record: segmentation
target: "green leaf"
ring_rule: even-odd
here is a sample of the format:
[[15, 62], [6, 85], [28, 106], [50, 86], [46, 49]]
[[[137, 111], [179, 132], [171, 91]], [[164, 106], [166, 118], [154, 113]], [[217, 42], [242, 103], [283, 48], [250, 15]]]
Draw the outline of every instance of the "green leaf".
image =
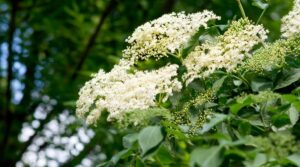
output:
[[300, 78], [300, 68], [295, 68], [291, 70], [285, 73], [287, 74], [285, 75], [282, 77], [281, 77], [276, 86], [275, 89], [278, 89], [286, 87], [299, 80]]
[[248, 106], [254, 102], [252, 98], [249, 96], [248, 96], [243, 99], [235, 103], [230, 106], [230, 112], [234, 114], [237, 114], [243, 107]]
[[140, 157], [138, 157], [136, 158], [135, 167], [146, 167], [146, 166], [143, 161]]
[[253, 165], [253, 167], [260, 167], [267, 162], [267, 158], [266, 154], [264, 154], [260, 153], [256, 155]]
[[248, 122], [243, 121], [245, 122], [240, 122], [238, 125], [238, 129], [241, 135], [244, 136], [249, 135], [251, 131], [251, 124]]
[[282, 99], [292, 104], [295, 109], [298, 109], [296, 110], [300, 111], [300, 101], [297, 96], [290, 94], [285, 94], [287, 95], [282, 95]]
[[289, 156], [286, 158], [294, 164], [298, 166], [300, 166], [300, 154], [293, 154]]
[[297, 102], [298, 100], [297, 96], [290, 94], [285, 94], [287, 95], [282, 95], [282, 99], [283, 99], [291, 103]]
[[234, 157], [238, 157], [245, 158], [249, 156], [247, 153], [247, 152], [237, 149], [233, 148], [233, 149], [226, 150], [224, 154], [225, 157], [230, 157], [228, 156]]
[[110, 160], [104, 163], [98, 165], [97, 167], [110, 166], [116, 166], [116, 165], [120, 159], [128, 157], [130, 154], [131, 156], [132, 150], [130, 149], [127, 149], [123, 150], [114, 155]]
[[142, 150], [142, 154], [144, 155], [147, 153], [152, 149], [156, 147], [163, 141], [164, 137], [162, 130], [160, 126], [150, 126], [145, 128], [139, 133], [138, 138], [138, 142]]
[[264, 1], [266, 0], [252, 0], [252, 5], [259, 8], [263, 10], [267, 8], [268, 8], [269, 4]]
[[129, 134], [123, 137], [122, 143], [123, 141], [123, 146], [126, 148], [130, 148], [138, 139], [138, 134], [136, 133], [132, 134]]
[[213, 146], [209, 148], [196, 148], [191, 154], [190, 166], [192, 166], [192, 167], [196, 165], [203, 167], [217, 167], [221, 165], [223, 161], [223, 155], [222, 157], [223, 151], [222, 146]]
[[223, 76], [223, 77], [214, 82], [213, 86], [212, 87], [213, 90], [217, 92], [222, 86], [224, 82], [227, 77], [228, 76]]
[[197, 132], [200, 134], [202, 134], [209, 131], [211, 129], [218, 124], [222, 122], [228, 118], [228, 116], [224, 114], [215, 114], [214, 113], [213, 118], [211, 118], [209, 122], [204, 124], [200, 130]]
[[272, 117], [272, 124], [277, 127], [281, 127], [285, 125], [290, 124], [290, 119], [288, 115], [284, 113], [281, 113], [277, 114], [273, 116]]
[[170, 166], [170, 163], [171, 165], [174, 161], [174, 159], [170, 153], [167, 149], [168, 148], [162, 147], [160, 147], [156, 153], [155, 156], [155, 160], [159, 161], [160, 164], [164, 166]]
[[289, 66], [295, 68], [300, 68], [300, 57], [298, 56], [293, 56], [295, 55], [291, 56], [287, 56], [286, 55], [285, 60], [288, 65]]
[[177, 125], [169, 121], [163, 121], [162, 124], [165, 128], [167, 134], [174, 137], [178, 140], [187, 140], [187, 138]]
[[292, 125], [295, 125], [299, 118], [299, 113], [296, 108], [292, 105], [291, 106], [288, 110], [288, 113], [290, 121]]
[[254, 161], [250, 162], [252, 161], [244, 162], [244, 163], [246, 167], [260, 167], [265, 164], [268, 160], [267, 156], [266, 154], [258, 153], [255, 158]]
[[256, 78], [252, 80], [251, 83], [251, 87], [254, 92], [265, 91], [263, 90], [271, 89], [273, 86], [273, 82], [264, 78]]
[[236, 86], [238, 86], [242, 85], [243, 82], [240, 80], [233, 80], [233, 84]]
[[131, 152], [131, 150], [129, 149], [125, 149], [127, 150], [124, 150], [120, 152], [113, 156], [111, 160], [110, 159], [110, 163], [115, 164], [113, 165], [117, 164], [118, 161], [124, 157], [127, 157]]

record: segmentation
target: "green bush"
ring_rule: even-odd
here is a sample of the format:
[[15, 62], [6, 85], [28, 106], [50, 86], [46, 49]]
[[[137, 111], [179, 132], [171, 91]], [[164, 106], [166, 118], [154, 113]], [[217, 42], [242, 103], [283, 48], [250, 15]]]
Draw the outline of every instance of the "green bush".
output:
[[[139, 27], [135, 31], [126, 41], [129, 45], [123, 52], [123, 57], [117, 65], [108, 73], [100, 70], [80, 91], [80, 96], [77, 102], [77, 115], [86, 120], [87, 124], [96, 125], [102, 113], [108, 114], [107, 120], [112, 122], [127, 134], [123, 139], [124, 150], [116, 154], [108, 161], [100, 166], [199, 166], [206, 167], [229, 166], [300, 166], [300, 126], [299, 122], [300, 100], [299, 96], [300, 62], [299, 56], [300, 52], [300, 1], [296, 0], [293, 8], [288, 15], [282, 18], [281, 35], [280, 39], [273, 41], [268, 38], [268, 34], [273, 34], [257, 23], [263, 17], [259, 17], [256, 23], [245, 16], [241, 2], [237, 0], [243, 17], [242, 19], [228, 21], [228, 25], [218, 24], [219, 17], [209, 11], [187, 14], [183, 13], [173, 13], [164, 15]], [[269, 4], [262, 0], [253, 0], [252, 5], [262, 10], [262, 16], [268, 8]]]

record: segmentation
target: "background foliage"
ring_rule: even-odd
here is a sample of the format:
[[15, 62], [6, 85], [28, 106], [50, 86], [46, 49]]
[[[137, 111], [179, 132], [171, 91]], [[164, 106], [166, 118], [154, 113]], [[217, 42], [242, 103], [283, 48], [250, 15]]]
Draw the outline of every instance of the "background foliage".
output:
[[[111, 164], [118, 161], [118, 155], [122, 156], [131, 149], [136, 138], [149, 138], [143, 135], [155, 134], [157, 141], [151, 141], [147, 144], [140, 143], [144, 155], [148, 150], [162, 141], [163, 133], [158, 127], [154, 126], [143, 130], [139, 136], [133, 135], [122, 140], [123, 133], [104, 121], [94, 129], [86, 126], [79, 120], [75, 118], [75, 102], [78, 97], [77, 93], [80, 87], [90, 78], [90, 74], [102, 68], [108, 71], [118, 60], [121, 55], [121, 50], [125, 48], [124, 40], [138, 25], [172, 11], [179, 11], [194, 12], [206, 9], [212, 10], [224, 20], [230, 20], [241, 17], [235, 0], [141, 0], [137, 1], [125, 0], [87, 0], [83, 1], [75, 0], [45, 0], [41, 1], [33, 0], [12, 0], [8, 1], [0, 0], [0, 128], [1, 132], [0, 139], [0, 163], [9, 166], [65, 166], [92, 166], [108, 160], [117, 153], [116, 158], [111, 160]], [[270, 5], [261, 21], [264, 26], [271, 31], [271, 41], [279, 37], [280, 23], [280, 18], [287, 13], [291, 7], [292, 1], [270, 0]], [[191, 156], [211, 153], [215, 155], [238, 143], [223, 143], [225, 144], [205, 149], [201, 148], [194, 150]], [[257, 20], [262, 10], [252, 6], [250, 1], [243, 0], [243, 4], [246, 12], [250, 19]], [[160, 149], [158, 153], [166, 157], [162, 163], [170, 163], [171, 160], [164, 149]], [[245, 133], [249, 130], [249, 123], [236, 122], [237, 126], [244, 129]], [[229, 151], [228, 156], [235, 156], [240, 153], [238, 149]], [[237, 104], [232, 109], [233, 113], [238, 112], [239, 105], [247, 106], [247, 103]], [[180, 149], [186, 149], [185, 142], [179, 143]], [[129, 150], [121, 152], [124, 144]], [[291, 101], [293, 97], [282, 97]], [[218, 161], [212, 157], [211, 161], [217, 163]], [[282, 119], [277, 119], [279, 125]], [[136, 157], [136, 164], [140, 163]], [[186, 158], [184, 154], [179, 157]], [[220, 115], [219, 119], [225, 119]]]

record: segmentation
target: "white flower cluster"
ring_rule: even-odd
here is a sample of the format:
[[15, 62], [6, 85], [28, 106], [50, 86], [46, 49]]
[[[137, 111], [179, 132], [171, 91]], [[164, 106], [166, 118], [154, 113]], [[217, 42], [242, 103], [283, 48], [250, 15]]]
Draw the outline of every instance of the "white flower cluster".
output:
[[205, 29], [207, 26], [207, 22], [210, 20], [220, 19], [220, 17], [216, 16], [213, 12], [204, 10], [203, 12], [193, 13], [194, 14], [176, 13], [166, 14], [155, 20], [146, 23], [138, 27], [131, 36], [125, 40], [130, 44], [123, 52], [123, 56], [132, 58], [135, 60], [139, 59], [143, 60], [151, 57], [160, 58], [166, 56], [170, 53], [173, 54], [185, 47], [185, 44], [190, 40], [192, 36], [196, 34], [202, 25]]
[[287, 15], [282, 18], [282, 25], [281, 27], [282, 37], [287, 38], [300, 33], [300, 0], [295, 0], [294, 2], [294, 6], [292, 10]]
[[237, 65], [242, 63], [242, 60], [246, 57], [250, 55], [249, 53], [254, 46], [265, 41], [267, 38], [267, 31], [260, 25], [254, 25], [247, 19], [241, 19], [237, 21], [233, 21], [228, 30], [222, 35], [218, 37], [215, 42], [207, 42], [203, 44], [196, 47], [188, 56], [183, 63], [187, 69], [187, 73], [183, 76], [187, 84], [191, 82], [197, 78], [206, 77], [210, 74], [214, 72], [215, 70], [224, 68], [227, 71], [232, 71], [236, 69]]
[[82, 118], [86, 118], [86, 122], [89, 124], [94, 124], [99, 118], [103, 110], [107, 110], [109, 113], [108, 119], [117, 118], [120, 113], [136, 109], [146, 109], [150, 107], [156, 106], [156, 101], [155, 99], [158, 94], [162, 94], [165, 96], [162, 100], [166, 100], [171, 95], [173, 91], [180, 91], [182, 84], [176, 79], [177, 73], [178, 65], [168, 65], [159, 69], [151, 71], [136, 71], [132, 73], [127, 72], [131, 68], [131, 63], [122, 60], [120, 64], [115, 66], [110, 72], [106, 73], [102, 70], [101, 70], [95, 75], [93, 79], [86, 83], [79, 93], [80, 96], [77, 102], [77, 115]]

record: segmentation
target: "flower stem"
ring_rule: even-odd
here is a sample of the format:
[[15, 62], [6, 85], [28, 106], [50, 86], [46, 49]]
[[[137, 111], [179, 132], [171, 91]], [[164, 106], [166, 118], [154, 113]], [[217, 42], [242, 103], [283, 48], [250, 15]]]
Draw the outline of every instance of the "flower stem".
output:
[[241, 0], [237, 0], [238, 5], [241, 12], [243, 18], [246, 18], [246, 15], [242, 5]]
[[258, 19], [256, 23], [257, 25], [259, 23], [267, 8], [265, 8], [262, 12]]

